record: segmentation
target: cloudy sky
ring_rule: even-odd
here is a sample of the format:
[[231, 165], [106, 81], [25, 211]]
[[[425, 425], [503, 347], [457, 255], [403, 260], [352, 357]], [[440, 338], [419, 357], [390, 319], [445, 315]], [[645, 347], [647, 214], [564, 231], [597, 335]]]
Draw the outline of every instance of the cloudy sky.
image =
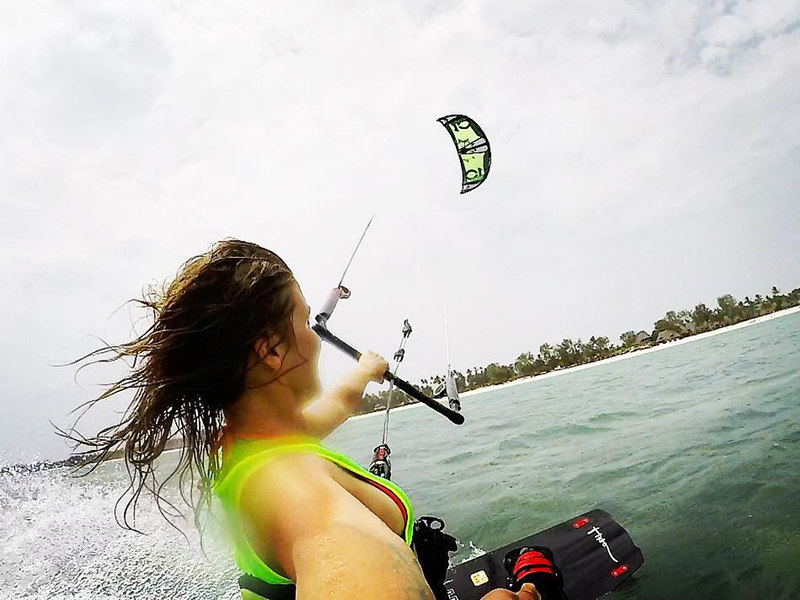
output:
[[[314, 309], [336, 282], [365, 223], [374, 212], [376, 218], [346, 280], [354, 296], [338, 308], [331, 328], [360, 348], [393, 354], [404, 317], [415, 326], [401, 373], [414, 380], [444, 369], [443, 307], [447, 305], [452, 360], [457, 369], [513, 359], [545, 342], [647, 328], [668, 309], [688, 308], [729, 291], [737, 296], [800, 287], [800, 4], [791, 0], [716, 1], [558, 0], [221, 2], [169, 0], [116, 3], [29, 0], [0, 4], [0, 274], [2, 278], [0, 462], [66, 454], [47, 420], [66, 425], [68, 411], [98, 391], [99, 374], [52, 367], [97, 347], [96, 336], [119, 342], [128, 338], [135, 315], [120, 306], [146, 286], [172, 276], [182, 262], [225, 236], [255, 241], [280, 253], [294, 269]], [[435, 119], [450, 113], [466, 113], [481, 123], [493, 146], [493, 171], [484, 186], [462, 197], [458, 162], [448, 134]], [[331, 382], [349, 363], [328, 349], [322, 357], [323, 378]], [[87, 429], [108, 419], [108, 409], [87, 420]]]

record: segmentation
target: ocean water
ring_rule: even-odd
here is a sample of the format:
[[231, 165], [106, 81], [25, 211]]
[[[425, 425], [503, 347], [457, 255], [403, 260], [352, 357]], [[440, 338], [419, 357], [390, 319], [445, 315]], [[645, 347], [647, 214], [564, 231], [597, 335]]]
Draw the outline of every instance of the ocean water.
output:
[[[395, 480], [410, 493], [417, 514], [439, 514], [463, 544], [454, 558], [456, 563], [594, 508], [604, 508], [624, 525], [645, 555], [645, 566], [610, 599], [739, 599], [800, 600], [800, 314], [795, 314], [617, 362], [463, 398], [466, 425], [456, 427], [423, 406], [393, 413], [390, 436]], [[187, 538], [168, 526], [150, 504], [142, 506], [137, 522], [145, 535], [121, 530], [112, 519], [115, 500], [125, 488], [125, 471], [121, 463], [108, 463], [88, 478], [74, 479], [64, 469], [0, 474], [0, 597], [17, 599], [186, 598], [209, 600], [236, 597], [236, 568], [213, 516], [205, 535], [203, 551], [190, 520], [183, 527]], [[348, 421], [327, 442], [366, 464], [380, 438], [383, 419], [371, 417]]]

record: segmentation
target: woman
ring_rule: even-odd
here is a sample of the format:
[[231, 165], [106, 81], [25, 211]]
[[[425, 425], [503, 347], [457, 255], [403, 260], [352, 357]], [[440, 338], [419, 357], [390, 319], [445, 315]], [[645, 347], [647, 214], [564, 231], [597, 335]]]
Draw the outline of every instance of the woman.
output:
[[[319, 441], [346, 420], [360, 403], [367, 382], [381, 382], [389, 364], [373, 352], [366, 353], [338, 386], [321, 395], [318, 368], [320, 341], [310, 327], [310, 309], [288, 266], [275, 254], [252, 243], [229, 239], [215, 244], [209, 252], [190, 259], [164, 290], [138, 302], [153, 312], [153, 324], [143, 335], [126, 344], [106, 348], [89, 355], [100, 360], [133, 359], [132, 373], [107, 389], [94, 403], [124, 390], [134, 391], [134, 398], [122, 421], [91, 438], [71, 437], [99, 453], [93, 459], [95, 463], [122, 447], [132, 480], [132, 495], [122, 515], [125, 527], [143, 488], [153, 492], [160, 507], [165, 503], [153, 465], [172, 437], [182, 438], [180, 459], [173, 473], [190, 492], [187, 503], [194, 508], [210, 504], [212, 489], [218, 494], [229, 520], [235, 542], [237, 563], [256, 592], [263, 583], [279, 586], [295, 585], [297, 599], [430, 599], [434, 598], [411, 548], [412, 516], [407, 496], [395, 485], [372, 475], [346, 457], [323, 447]], [[518, 595], [506, 590], [493, 590], [483, 600], [539, 599], [534, 587], [527, 585]], [[200, 476], [200, 498], [192, 496], [194, 475]], [[255, 592], [243, 589], [243, 598], [259, 598]]]

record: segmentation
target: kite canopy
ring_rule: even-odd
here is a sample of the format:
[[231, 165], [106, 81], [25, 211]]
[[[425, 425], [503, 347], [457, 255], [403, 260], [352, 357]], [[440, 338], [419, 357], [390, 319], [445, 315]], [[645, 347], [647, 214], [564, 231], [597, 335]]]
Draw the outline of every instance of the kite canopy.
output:
[[447, 130], [456, 145], [461, 162], [462, 176], [462, 194], [472, 190], [479, 186], [487, 178], [491, 163], [491, 151], [488, 140], [479, 125], [467, 115], [454, 114], [437, 119]]

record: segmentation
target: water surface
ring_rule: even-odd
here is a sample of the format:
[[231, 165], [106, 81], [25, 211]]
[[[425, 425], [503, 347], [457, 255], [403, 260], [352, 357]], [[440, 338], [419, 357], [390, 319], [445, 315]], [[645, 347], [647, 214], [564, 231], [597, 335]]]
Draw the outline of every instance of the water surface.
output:
[[[467, 423], [459, 428], [423, 407], [393, 413], [390, 438], [395, 480], [411, 494], [417, 514], [438, 514], [463, 544], [456, 561], [509, 542], [593, 508], [604, 508], [625, 526], [645, 555], [645, 566], [612, 599], [800, 599], [800, 313], [617, 362], [463, 398]], [[151, 505], [143, 506], [137, 522], [147, 536], [121, 530], [113, 521], [113, 503], [125, 487], [125, 468], [114, 462], [85, 479], [71, 479], [64, 470], [0, 475], [0, 598], [134, 598], [141, 600], [172, 598], [216, 599], [236, 596], [236, 571], [218, 527], [211, 525], [205, 537], [205, 557], [190, 523], [184, 525], [188, 541], [164, 523]], [[380, 416], [348, 421], [327, 442], [366, 464], [382, 432]]]

